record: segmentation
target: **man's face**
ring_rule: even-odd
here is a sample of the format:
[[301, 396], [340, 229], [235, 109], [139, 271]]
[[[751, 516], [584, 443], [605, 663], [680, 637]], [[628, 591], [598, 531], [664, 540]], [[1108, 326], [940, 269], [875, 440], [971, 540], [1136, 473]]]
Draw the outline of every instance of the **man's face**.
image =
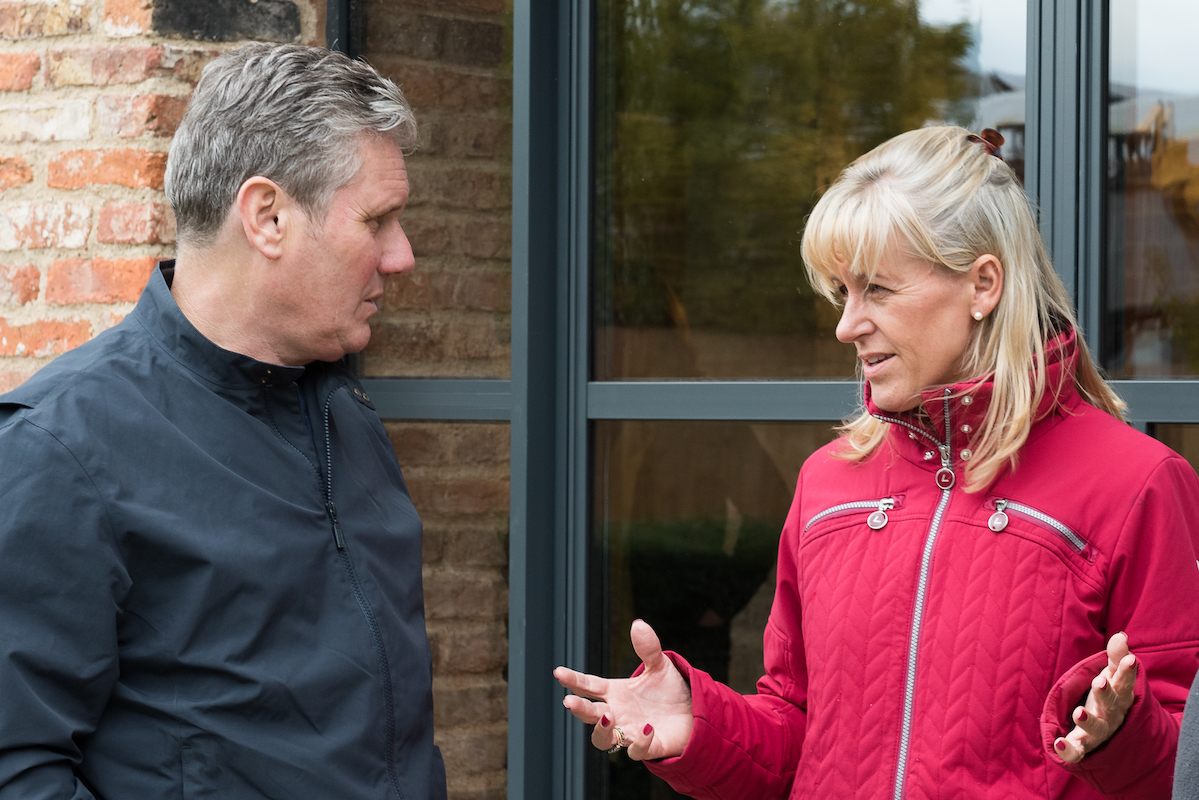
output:
[[303, 365], [317, 360], [332, 361], [365, 348], [371, 336], [369, 318], [378, 310], [387, 274], [411, 271], [415, 265], [411, 246], [401, 226], [400, 215], [408, 199], [409, 185], [403, 154], [393, 142], [365, 137], [361, 145], [361, 169], [352, 181], [336, 190], [324, 222], [304, 219], [286, 264], [280, 264], [278, 279], [272, 282], [272, 306], [283, 324], [276, 333], [284, 346], [278, 349], [286, 365]]

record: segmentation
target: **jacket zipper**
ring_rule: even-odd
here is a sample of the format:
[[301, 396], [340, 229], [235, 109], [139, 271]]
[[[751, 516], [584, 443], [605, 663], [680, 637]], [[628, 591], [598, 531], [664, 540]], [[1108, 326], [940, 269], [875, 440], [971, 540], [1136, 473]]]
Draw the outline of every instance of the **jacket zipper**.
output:
[[395, 716], [389, 664], [378, 621], [366, 597], [347, 549], [347, 543], [338, 519], [332, 496], [332, 474], [333, 460], [329, 419], [330, 407], [334, 395], [346, 387], [340, 386], [328, 394], [323, 407], [323, 420], [326, 451], [326, 472], [322, 481], [325, 494], [325, 508], [330, 521], [336, 548], [346, 574], [350, 582], [353, 595], [367, 623], [375, 648], [380, 670], [384, 699], [386, 726], [386, 767], [392, 790], [396, 796], [403, 800], [394, 759], [395, 737]]
[[805, 532], [817, 522], [827, 517], [857, 510], [876, 509], [869, 517], [867, 521], [868, 526], [875, 530], [879, 530], [886, 525], [888, 519], [885, 512], [903, 506], [903, 496], [891, 496], [872, 500], [855, 501], [839, 504], [823, 510], [811, 517], [804, 528]]
[[923, 550], [908, 646], [902, 724], [893, 794], [893, 800], [902, 800], [910, 751], [914, 706], [920, 633], [922, 627], [932, 556], [943, 518], [956, 479], [952, 469], [950, 444], [951, 440], [950, 408], [949, 397], [952, 391], [948, 386], [943, 394], [945, 443], [939, 442], [927, 432], [902, 420], [874, 415], [881, 420], [901, 425], [932, 441], [936, 446], [941, 458], [941, 468], [936, 472], [935, 480], [942, 493], [927, 533]]
[[1087, 543], [1066, 525], [1033, 507], [1003, 498], [996, 498], [993, 503], [995, 511], [988, 520], [988, 526], [992, 531], [997, 533], [1003, 531], [1008, 523], [1007, 512], [1011, 511], [1040, 523], [1042, 527], [1049, 528], [1069, 544], [1077, 553], [1082, 554], [1086, 548]]

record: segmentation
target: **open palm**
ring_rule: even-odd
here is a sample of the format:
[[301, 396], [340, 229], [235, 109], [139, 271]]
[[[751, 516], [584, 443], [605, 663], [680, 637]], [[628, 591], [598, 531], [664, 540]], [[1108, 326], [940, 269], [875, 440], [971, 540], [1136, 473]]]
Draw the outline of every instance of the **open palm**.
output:
[[644, 664], [644, 670], [635, 677], [624, 679], [606, 679], [560, 667], [554, 670], [554, 677], [573, 694], [564, 699], [564, 706], [578, 719], [593, 725], [592, 742], [597, 748], [608, 750], [622, 741], [633, 760], [657, 759], [680, 755], [689, 741], [693, 726], [690, 688], [672, 662], [663, 654], [658, 636], [646, 622], [637, 619], [632, 625], [630, 635], [635, 651]]

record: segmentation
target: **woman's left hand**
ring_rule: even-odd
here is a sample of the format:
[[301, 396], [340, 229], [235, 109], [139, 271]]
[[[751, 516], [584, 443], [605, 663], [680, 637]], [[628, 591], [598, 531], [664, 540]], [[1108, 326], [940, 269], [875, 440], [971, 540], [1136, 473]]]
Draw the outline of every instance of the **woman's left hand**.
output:
[[1072, 716], [1075, 726], [1066, 736], [1057, 738], [1054, 745], [1060, 757], [1068, 763], [1078, 763], [1087, 754], [1111, 738], [1123, 723], [1134, 699], [1134, 685], [1139, 662], [1129, 649], [1127, 635], [1121, 632], [1112, 636], [1107, 645], [1108, 665], [1094, 679], [1084, 704], [1075, 708]]

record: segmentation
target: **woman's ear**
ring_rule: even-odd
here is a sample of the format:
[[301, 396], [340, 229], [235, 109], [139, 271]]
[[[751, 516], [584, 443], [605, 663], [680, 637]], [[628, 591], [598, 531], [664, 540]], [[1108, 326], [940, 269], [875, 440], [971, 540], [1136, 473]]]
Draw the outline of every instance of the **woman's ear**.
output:
[[990, 254], [984, 254], [976, 259], [971, 266], [969, 276], [972, 289], [971, 314], [977, 320], [981, 320], [991, 313], [998, 304], [1003, 292], [1004, 284], [1004, 268], [998, 258]]
[[267, 259], [276, 260], [283, 255], [283, 242], [289, 226], [298, 210], [290, 198], [276, 183], [262, 176], [255, 176], [246, 180], [240, 188], [236, 200], [236, 207], [240, 217], [243, 231], [249, 244]]

